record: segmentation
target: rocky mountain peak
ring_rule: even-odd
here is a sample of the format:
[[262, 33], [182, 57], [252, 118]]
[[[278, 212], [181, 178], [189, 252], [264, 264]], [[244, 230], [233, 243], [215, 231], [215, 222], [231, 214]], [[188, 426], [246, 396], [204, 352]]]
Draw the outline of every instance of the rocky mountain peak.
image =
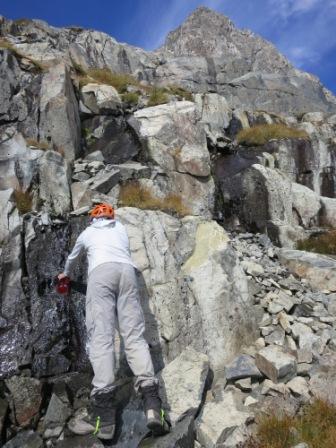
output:
[[229, 18], [206, 7], [199, 7], [189, 15], [183, 24], [168, 34], [163, 48], [175, 54], [175, 56], [186, 55], [209, 55], [217, 52], [219, 43], [222, 37], [225, 41], [235, 28], [233, 23]]

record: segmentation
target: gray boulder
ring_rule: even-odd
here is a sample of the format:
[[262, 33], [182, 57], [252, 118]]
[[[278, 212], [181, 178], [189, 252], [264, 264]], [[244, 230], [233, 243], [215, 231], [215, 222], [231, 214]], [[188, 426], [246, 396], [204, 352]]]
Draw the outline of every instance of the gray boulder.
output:
[[286, 249], [281, 249], [278, 253], [280, 260], [289, 270], [291, 272], [301, 278], [305, 278], [313, 288], [320, 290], [325, 290], [336, 291], [336, 262], [333, 258], [323, 255], [303, 251]]
[[6, 380], [5, 383], [11, 394], [12, 400], [13, 398], [15, 419], [18, 425], [25, 427], [32, 423], [34, 418], [36, 418], [39, 412], [42, 401], [42, 384], [38, 379], [26, 377], [14, 376], [11, 378]]
[[24, 431], [20, 432], [13, 438], [3, 445], [3, 448], [43, 448], [43, 441], [41, 437], [35, 432], [32, 430], [27, 430], [29, 431]]
[[117, 117], [109, 115], [97, 115], [82, 121], [82, 127], [84, 131], [84, 137], [86, 145], [86, 156], [100, 150], [103, 155], [105, 163], [117, 164], [129, 161], [138, 154], [141, 148], [140, 143], [125, 121], [123, 117]]
[[80, 122], [78, 108], [78, 103], [76, 98], [68, 69], [64, 63], [58, 63], [50, 68], [44, 75], [42, 80], [40, 98], [40, 120], [39, 124], [40, 138], [51, 142], [54, 150], [61, 151], [67, 160], [72, 161], [79, 156], [80, 150]]
[[253, 419], [252, 413], [246, 407], [242, 408], [242, 400], [243, 394], [236, 389], [225, 391], [222, 401], [215, 402], [207, 402], [204, 406], [199, 416], [196, 420], [196, 439], [206, 448], [210, 448], [218, 446], [225, 448], [233, 448], [244, 442], [247, 437], [245, 425]]
[[242, 344], [251, 340], [253, 333], [257, 339], [256, 328], [256, 321], [258, 314], [258, 309], [251, 314], [251, 305], [248, 290], [247, 279], [234, 253], [228, 244], [229, 239], [223, 228], [214, 222], [205, 222], [198, 224], [195, 241], [195, 248], [193, 254], [183, 265], [182, 271], [187, 280], [188, 292], [200, 307], [202, 318], [202, 329], [206, 343], [206, 352], [209, 357], [212, 369], [216, 371], [224, 368], [226, 362], [236, 354]]
[[283, 348], [276, 345], [272, 346], [271, 345], [262, 349], [257, 353], [256, 358], [256, 364], [260, 371], [275, 383], [293, 378], [296, 374], [297, 369], [297, 365], [296, 360], [294, 356], [290, 354], [285, 352]]
[[63, 215], [69, 212], [71, 208], [70, 190], [69, 183], [69, 172], [67, 163], [63, 156], [55, 151], [46, 151], [44, 155], [39, 160], [39, 198], [42, 203], [42, 209], [56, 215]]
[[100, 115], [117, 113], [120, 111], [122, 103], [119, 95], [117, 91], [113, 86], [101, 84], [97, 84], [93, 82], [85, 85], [80, 89], [81, 100], [85, 107], [89, 109], [92, 114], [102, 114]]
[[206, 380], [209, 368], [209, 362], [207, 356], [190, 348], [186, 348], [183, 352], [163, 369], [158, 375], [160, 383], [160, 394], [164, 401], [164, 406], [168, 411], [169, 419], [173, 426], [187, 415], [195, 415], [200, 407]]

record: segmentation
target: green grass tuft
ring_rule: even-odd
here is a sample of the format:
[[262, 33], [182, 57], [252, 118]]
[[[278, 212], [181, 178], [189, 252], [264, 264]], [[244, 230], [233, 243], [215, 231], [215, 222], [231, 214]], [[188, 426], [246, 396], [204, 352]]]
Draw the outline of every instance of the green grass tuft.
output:
[[167, 91], [165, 88], [157, 87], [153, 87], [147, 104], [148, 107], [154, 106], [166, 103], [168, 102], [168, 98]]
[[127, 92], [123, 94], [122, 93], [122, 98], [123, 102], [124, 102], [131, 105], [137, 105], [139, 101], [139, 93], [135, 92]]

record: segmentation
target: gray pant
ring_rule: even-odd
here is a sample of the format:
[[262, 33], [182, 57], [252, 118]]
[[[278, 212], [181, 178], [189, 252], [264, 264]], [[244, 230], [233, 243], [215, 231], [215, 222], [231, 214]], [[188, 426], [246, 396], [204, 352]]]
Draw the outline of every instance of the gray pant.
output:
[[108, 262], [97, 266], [90, 274], [88, 280], [86, 304], [86, 321], [88, 340], [87, 347], [90, 360], [94, 371], [93, 386], [92, 394], [103, 391], [109, 391], [114, 388], [115, 376], [114, 335], [117, 316], [120, 334], [123, 339], [127, 361], [136, 378], [135, 389], [142, 385], [149, 385], [157, 382], [154, 376], [154, 371], [148, 345], [144, 337], [145, 326], [143, 313], [139, 301], [137, 281], [134, 267], [125, 263]]

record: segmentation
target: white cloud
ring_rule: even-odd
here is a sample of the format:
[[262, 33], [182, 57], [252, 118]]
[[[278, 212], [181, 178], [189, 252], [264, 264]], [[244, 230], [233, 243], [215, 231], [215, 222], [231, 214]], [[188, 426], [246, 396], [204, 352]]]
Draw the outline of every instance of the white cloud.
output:
[[313, 64], [317, 63], [322, 55], [318, 52], [306, 46], [301, 46], [299, 47], [295, 46], [287, 49], [287, 56], [296, 66], [300, 68], [304, 68], [305, 64], [309, 63], [310, 65]]
[[284, 19], [288, 19], [295, 14], [300, 13], [305, 13], [310, 11], [316, 7], [328, 3], [334, 2], [334, 0], [269, 0], [273, 8], [273, 15], [277, 15]]

